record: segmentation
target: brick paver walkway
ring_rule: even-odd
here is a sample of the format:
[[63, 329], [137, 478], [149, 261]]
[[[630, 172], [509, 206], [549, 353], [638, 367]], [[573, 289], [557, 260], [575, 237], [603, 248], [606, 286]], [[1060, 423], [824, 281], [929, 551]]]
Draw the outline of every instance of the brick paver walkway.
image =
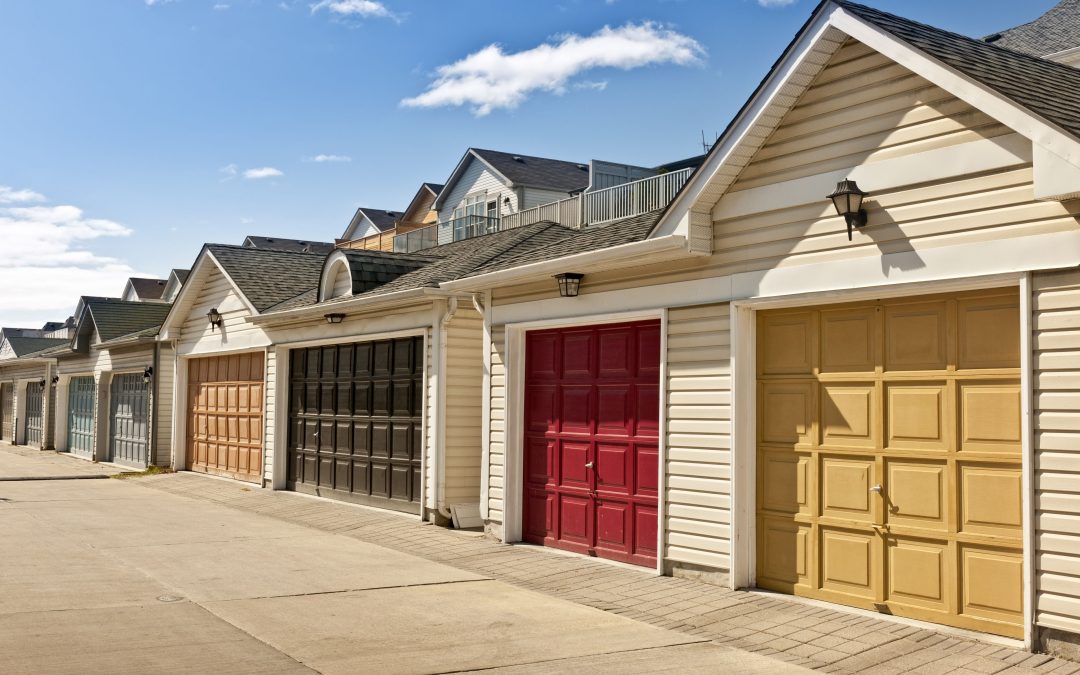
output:
[[139, 478], [139, 484], [187, 497], [213, 501], [224, 505], [355, 538], [490, 577], [511, 584], [662, 627], [708, 638], [716, 642], [827, 672], [860, 673], [1053, 673], [1063, 675], [1080, 672], [1080, 664], [972, 639], [957, 637], [892, 621], [802, 603], [780, 596], [729, 590], [695, 580], [659, 576], [583, 557], [563, 555], [535, 546], [508, 546], [475, 534], [455, 532], [383, 512], [184, 473]]

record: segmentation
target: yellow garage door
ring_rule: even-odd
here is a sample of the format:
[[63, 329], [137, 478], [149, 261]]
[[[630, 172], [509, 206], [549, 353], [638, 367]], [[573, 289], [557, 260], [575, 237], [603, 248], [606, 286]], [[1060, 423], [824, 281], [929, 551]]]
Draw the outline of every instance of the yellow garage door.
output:
[[1022, 638], [1021, 418], [1018, 293], [1013, 289], [762, 312], [758, 320], [757, 580], [760, 587], [966, 628]]

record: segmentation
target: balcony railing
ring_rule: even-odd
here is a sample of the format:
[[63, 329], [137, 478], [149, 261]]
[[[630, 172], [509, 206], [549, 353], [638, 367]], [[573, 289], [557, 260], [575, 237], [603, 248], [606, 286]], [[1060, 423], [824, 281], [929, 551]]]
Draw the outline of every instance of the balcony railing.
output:
[[694, 169], [683, 169], [582, 194], [496, 218], [479, 215], [464, 216], [393, 236], [389, 243], [390, 235], [377, 235], [350, 242], [338, 242], [339, 247], [391, 250], [400, 253], [412, 253], [440, 245], [545, 221], [552, 222], [575, 229], [631, 217], [664, 208], [687, 182]]

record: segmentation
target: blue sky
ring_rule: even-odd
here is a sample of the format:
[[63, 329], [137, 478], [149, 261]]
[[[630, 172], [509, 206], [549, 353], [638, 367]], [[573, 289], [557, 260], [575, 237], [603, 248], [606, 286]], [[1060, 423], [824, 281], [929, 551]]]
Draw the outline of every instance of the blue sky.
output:
[[[189, 267], [203, 242], [240, 243], [247, 233], [331, 241], [340, 234], [357, 206], [403, 209], [422, 181], [443, 182], [469, 145], [586, 162], [593, 158], [650, 165], [700, 153], [702, 136], [721, 131], [817, 4], [809, 0], [425, 0], [6, 0], [0, 3], [0, 48], [5, 99], [0, 112], [0, 252], [0, 325], [32, 325], [67, 316], [80, 293], [117, 295], [129, 275], [164, 276], [171, 267]], [[964, 34], [981, 35], [1032, 20], [1055, 3], [1051, 0], [1015, 2], [976, 0], [872, 0], [876, 7]], [[472, 84], [477, 71], [500, 73], [500, 87], [478, 91]], [[563, 47], [531, 52], [544, 44]], [[338, 161], [314, 161], [320, 154]]]

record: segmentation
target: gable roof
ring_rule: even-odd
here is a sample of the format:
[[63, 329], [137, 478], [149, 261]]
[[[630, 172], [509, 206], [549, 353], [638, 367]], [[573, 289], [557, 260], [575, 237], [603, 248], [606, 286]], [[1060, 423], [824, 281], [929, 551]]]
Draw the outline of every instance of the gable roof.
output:
[[982, 40], [987, 43], [1036, 56], [1044, 57], [1075, 48], [1080, 47], [1080, 0], [1063, 0], [1033, 21], [986, 36]]
[[23, 357], [49, 348], [68, 344], [69, 340], [65, 338], [21, 337], [7, 337], [6, 342], [17, 357]]
[[205, 248], [256, 311], [260, 312], [317, 285], [325, 255], [316, 253], [283, 251], [217, 244], [207, 244]]
[[397, 219], [401, 217], [402, 212], [371, 208], [367, 207], [362, 207], [357, 209], [346, 231], [348, 233], [355, 229], [361, 220], [365, 218], [368, 220], [381, 232], [391, 229], [395, 226]]
[[584, 190], [588, 186], [589, 178], [588, 165], [575, 162], [474, 148], [473, 152], [511, 182], [515, 186], [525, 186], [550, 189], [565, 192]]
[[[436, 258], [424, 255], [404, 254], [371, 250], [353, 249], [342, 249], [338, 255], [346, 259], [352, 280], [351, 293], [357, 295], [373, 290], [402, 276], [434, 262]], [[331, 261], [328, 257], [327, 264]]]
[[167, 281], [163, 279], [145, 278], [141, 278], [131, 277], [128, 281], [138, 299], [156, 300], [161, 298]]
[[[326, 242], [317, 242], [276, 237], [271, 237], [248, 235], [243, 242], [243, 247], [271, 250], [298, 252], [313, 252], [325, 255], [334, 249], [334, 244]], [[186, 272], [185, 277], [179, 281], [186, 281]]]
[[425, 182], [421, 185], [435, 196], [439, 195], [444, 187], [444, 184], [433, 183], [429, 182]]
[[170, 276], [175, 276], [178, 282], [182, 284], [186, 281], [190, 273], [190, 269], [183, 269], [178, 268], [171, 270]]
[[[170, 309], [170, 305], [166, 303], [152, 303], [125, 301], [118, 298], [86, 298], [84, 316], [90, 317], [102, 342], [110, 340], [148, 329], [157, 329], [163, 322]], [[85, 319], [80, 316], [80, 323]]]
[[1053, 145], [1053, 155], [1080, 168], [1080, 70], [1001, 47], [844, 0], [823, 0], [715, 143], [703, 163], [664, 212], [653, 235], [672, 232], [692, 208], [702, 212], [712, 208], [828, 62], [834, 53], [850, 38], [858, 40], [1002, 122], [1038, 144]]

